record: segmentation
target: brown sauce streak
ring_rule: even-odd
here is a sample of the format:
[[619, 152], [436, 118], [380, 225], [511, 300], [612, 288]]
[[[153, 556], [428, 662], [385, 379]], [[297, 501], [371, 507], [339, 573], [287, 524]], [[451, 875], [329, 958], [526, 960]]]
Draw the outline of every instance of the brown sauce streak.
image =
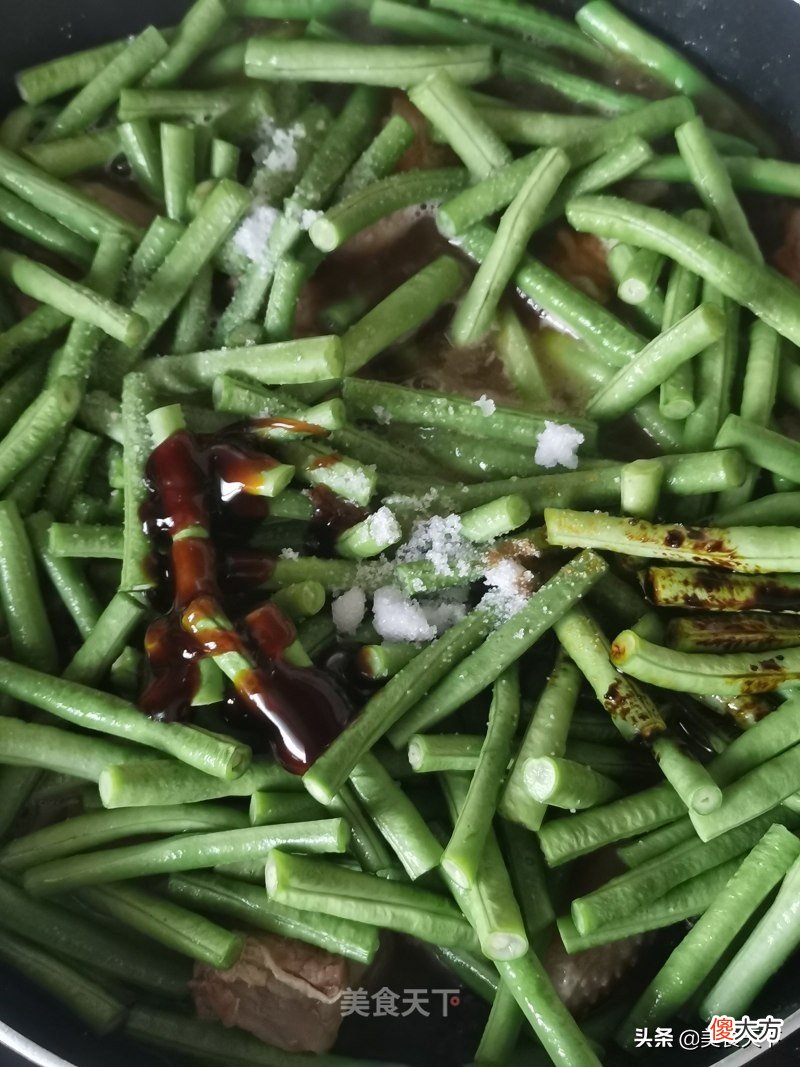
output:
[[329, 454], [317, 457], [309, 464], [309, 469], [323, 469], [333, 466], [342, 461], [342, 456], [336, 452]]
[[792, 619], [782, 618], [767, 618], [763, 616], [738, 613], [733, 617], [711, 615], [687, 620], [679, 619], [670, 621], [667, 630], [667, 643], [674, 647], [680, 646], [686, 650], [718, 652], [741, 651], [754, 652], [800, 646], [800, 625]]
[[[351, 703], [335, 681], [316, 668], [292, 666], [282, 657], [296, 639], [294, 624], [273, 604], [265, 603], [251, 611], [239, 622], [245, 637], [235, 628], [204, 626], [196, 637], [186, 631], [196, 613], [203, 620], [229, 614], [222, 607], [225, 598], [230, 606], [266, 583], [274, 570], [275, 559], [247, 545], [248, 538], [269, 514], [269, 500], [257, 495], [263, 475], [279, 463], [271, 456], [232, 439], [229, 431], [219, 437], [197, 438], [181, 429], [154, 450], [147, 465], [147, 479], [152, 492], [142, 511], [142, 520], [154, 543], [153, 572], [160, 577], [159, 602], [172, 598], [172, 607], [148, 628], [145, 645], [151, 676], [138, 701], [143, 712], [166, 721], [192, 721], [192, 703], [200, 685], [200, 658], [236, 652], [249, 664], [233, 678], [234, 695], [227, 701], [227, 718], [244, 726], [256, 751], [271, 748], [278, 760], [295, 773], [303, 773], [344, 728], [352, 715]], [[326, 491], [317, 491], [311, 528], [319, 527], [321, 540], [358, 520], [365, 514]], [[312, 426], [288, 420], [274, 420], [283, 426]], [[339, 456], [325, 456], [322, 465], [337, 461]], [[242, 424], [239, 431], [244, 434], [250, 424]]]
[[684, 590], [662, 598], [659, 594], [656, 577], [659, 568], [649, 568], [645, 575], [643, 583], [645, 594], [651, 602], [664, 607], [676, 607], [697, 610], [729, 612], [761, 611], [766, 612], [800, 613], [800, 587], [781, 583], [780, 579], [757, 576], [739, 576], [717, 570], [705, 569], [693, 573], [686, 581]]
[[[602, 698], [602, 704], [610, 714], [625, 721], [633, 728], [638, 731], [641, 737], [646, 738], [658, 730], [648, 717], [642, 716], [636, 709], [636, 702], [625, 692], [623, 680], [619, 679], [611, 683]], [[612, 656], [614, 651], [612, 647]]]
[[250, 420], [242, 425], [242, 431], [256, 433], [260, 430], [275, 429], [307, 436], [324, 437], [328, 436], [329, 431], [319, 425], [304, 421], [285, 417], [258, 417]]

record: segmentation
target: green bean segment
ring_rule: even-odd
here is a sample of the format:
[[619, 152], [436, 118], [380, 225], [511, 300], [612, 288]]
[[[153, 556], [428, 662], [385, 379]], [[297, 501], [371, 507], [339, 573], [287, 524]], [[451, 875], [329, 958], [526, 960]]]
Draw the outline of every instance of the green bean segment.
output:
[[733, 877], [678, 946], [640, 997], [619, 1032], [625, 1046], [631, 1047], [634, 1027], [641, 1024], [655, 1025], [670, 1018], [695, 994], [718, 960], [722, 958], [737, 930], [741, 928], [800, 853], [800, 841], [783, 826], [773, 825], [747, 855]]
[[641, 520], [617, 518], [602, 514], [593, 514], [551, 509], [545, 512], [549, 541], [556, 544], [624, 552], [630, 555], [685, 562], [708, 563], [721, 569], [748, 574], [775, 573], [793, 573], [799, 569], [794, 543], [797, 536], [800, 551], [800, 533], [794, 530], [766, 527], [696, 528], [678, 524], [652, 524]]
[[287, 41], [255, 37], [248, 44], [245, 59], [245, 71], [249, 77], [275, 81], [304, 79], [325, 82], [342, 82], [407, 88], [417, 84], [436, 71], [445, 71], [456, 81], [468, 83], [484, 80], [492, 70], [491, 49], [481, 45], [448, 46], [444, 47], [364, 45], [356, 46], [335, 42]]
[[[800, 943], [800, 313], [796, 221], [800, 172], [762, 122], [691, 61], [606, 0], [561, 5], [485, 0], [187, 0], [174, 28], [131, 23], [132, 36], [43, 62], [15, 75], [19, 98], [0, 127], [0, 545], [0, 964], [68, 1009], [87, 1033], [152, 1047], [157, 1058], [257, 1067], [372, 1067], [362, 1020], [338, 1020], [392, 999], [387, 951], [409, 937], [434, 954], [454, 989], [467, 988], [491, 1005], [481, 1035], [467, 1050], [478, 1066], [598, 1067], [682, 1027], [779, 1010], [768, 999], [790, 982]], [[643, 950], [653, 958], [629, 1002], [624, 984], [587, 1016], [600, 985], [634, 965]], [[441, 1046], [442, 1027], [431, 1018], [430, 1051]]]
[[303, 823], [294, 823], [174, 837], [158, 842], [127, 846], [55, 860], [31, 868], [25, 875], [26, 888], [37, 895], [64, 891], [68, 888], [119, 881], [148, 874], [200, 869], [213, 863], [240, 862], [249, 858], [267, 856], [271, 850], [282, 844], [302, 850], [344, 852], [349, 838], [349, 830], [342, 819], [330, 819]]
[[800, 318], [793, 286], [788, 280], [752, 262], [715, 239], [708, 238], [699, 244], [691, 227], [657, 209], [636, 205], [611, 197], [581, 197], [572, 202], [567, 211], [569, 222], [579, 230], [592, 232], [604, 237], [628, 241], [667, 255], [704, 278], [728, 297], [750, 310], [779, 333], [795, 343], [800, 343]]

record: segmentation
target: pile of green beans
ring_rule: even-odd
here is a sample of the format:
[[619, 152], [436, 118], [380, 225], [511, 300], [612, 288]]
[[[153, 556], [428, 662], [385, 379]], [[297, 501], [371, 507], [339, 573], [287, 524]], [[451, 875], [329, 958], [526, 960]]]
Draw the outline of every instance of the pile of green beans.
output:
[[[756, 197], [800, 198], [800, 174], [760, 123], [692, 63], [604, 0], [583, 2], [574, 20], [510, 0], [187, 0], [182, 20], [18, 72], [21, 103], [0, 125], [0, 962], [40, 985], [99, 1036], [117, 1031], [194, 1060], [354, 1067], [368, 1058], [286, 1051], [188, 1014], [192, 971], [234, 968], [251, 937], [276, 935], [364, 966], [381, 967], [387, 931], [424, 942], [454, 977], [493, 1004], [474, 1062], [529, 1062], [531, 1035], [555, 1064], [592, 1067], [635, 1045], [636, 1028], [668, 1025], [680, 1013], [741, 1016], [800, 945], [800, 441], [800, 290], [760, 241]], [[567, 955], [689, 921], [634, 1005], [614, 1007], [600, 1042], [579, 1027], [537, 955], [554, 939]], [[318, 751], [275, 725], [285, 717], [307, 725], [317, 712], [295, 693], [341, 692], [343, 714]], [[579, 859], [616, 847], [623, 872], [586, 885]], [[134, 211], [101, 192], [122, 171]], [[180, 708], [163, 696], [171, 670], [186, 672]], [[170, 444], [186, 448], [187, 470], [160, 470]], [[188, 556], [205, 562], [196, 583], [185, 576]], [[179, 497], [193, 522], [162, 512]], [[282, 645], [260, 641], [261, 627], [276, 626]]]

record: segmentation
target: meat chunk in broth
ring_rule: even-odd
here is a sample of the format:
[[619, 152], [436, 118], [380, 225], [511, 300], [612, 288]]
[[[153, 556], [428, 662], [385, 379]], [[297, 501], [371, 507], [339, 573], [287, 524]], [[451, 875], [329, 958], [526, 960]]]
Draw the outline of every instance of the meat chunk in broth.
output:
[[336, 1040], [341, 1022], [340, 997], [350, 983], [349, 964], [345, 958], [299, 941], [265, 933], [247, 936], [241, 957], [232, 968], [222, 971], [203, 964], [197, 964], [191, 986], [197, 1013], [201, 1018], [218, 1020], [226, 1026], [244, 1029], [271, 1045], [292, 1052], [324, 1052], [329, 1050]]
[[796, 284], [800, 285], [800, 210], [792, 207], [787, 213], [785, 236], [782, 243], [775, 253], [773, 259], [774, 266]]

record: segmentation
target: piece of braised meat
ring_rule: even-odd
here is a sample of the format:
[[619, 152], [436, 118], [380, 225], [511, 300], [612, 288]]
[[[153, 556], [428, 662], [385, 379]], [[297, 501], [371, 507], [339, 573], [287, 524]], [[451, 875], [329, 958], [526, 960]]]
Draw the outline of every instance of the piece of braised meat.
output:
[[351, 981], [347, 959], [302, 942], [266, 933], [247, 935], [241, 958], [229, 970], [219, 970], [203, 964], [197, 964], [191, 986], [197, 1013], [200, 1018], [218, 1020], [228, 1027], [235, 1026], [248, 1031], [267, 1043], [287, 1051], [327, 1052], [335, 1043], [341, 1022], [340, 997]]
[[637, 935], [622, 940], [569, 955], [558, 938], [554, 938], [548, 948], [543, 960], [546, 969], [561, 999], [573, 1014], [580, 1017], [606, 999], [615, 986], [625, 979], [641, 957], [642, 948], [647, 940], [647, 935]]
[[786, 214], [785, 235], [782, 243], [773, 256], [773, 263], [776, 268], [796, 284], [800, 285], [800, 211], [791, 208]]

